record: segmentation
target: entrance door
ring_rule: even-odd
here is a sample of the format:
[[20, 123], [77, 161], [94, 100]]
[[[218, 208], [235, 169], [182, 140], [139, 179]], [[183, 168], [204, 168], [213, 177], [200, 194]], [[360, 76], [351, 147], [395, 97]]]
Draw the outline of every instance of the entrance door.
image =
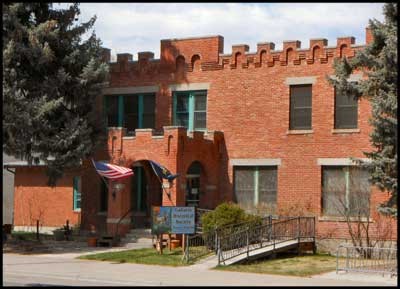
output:
[[199, 199], [200, 191], [200, 177], [202, 170], [201, 165], [198, 161], [194, 161], [190, 166], [186, 174], [186, 206], [193, 206], [198, 207], [200, 198]]
[[132, 216], [132, 222], [135, 227], [145, 227], [147, 224], [148, 213], [147, 198], [147, 182], [143, 166], [138, 166], [133, 168], [134, 174], [132, 177], [131, 190], [131, 204], [133, 213]]
[[186, 185], [186, 206], [193, 206], [198, 207], [199, 205], [200, 175], [187, 175], [186, 178], [187, 178]]

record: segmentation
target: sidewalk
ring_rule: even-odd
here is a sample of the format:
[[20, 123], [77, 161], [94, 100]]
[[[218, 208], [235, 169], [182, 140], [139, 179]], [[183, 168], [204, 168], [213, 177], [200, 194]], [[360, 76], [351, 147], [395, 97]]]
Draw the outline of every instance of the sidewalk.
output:
[[373, 283], [378, 281], [390, 285], [397, 285], [397, 276], [390, 277], [388, 273], [383, 276], [382, 274], [372, 273], [354, 273], [338, 272], [338, 274], [337, 275], [335, 271], [334, 272], [330, 272], [318, 275], [313, 276], [313, 278], [317, 279], [336, 280], [346, 280], [362, 282], [371, 282]]
[[158, 286], [162, 285], [173, 286], [297, 286], [396, 286], [397, 278], [389, 282], [381, 277], [370, 279], [361, 278], [357, 279], [349, 279], [344, 276], [322, 275], [316, 277], [306, 278], [250, 273], [230, 272], [202, 269], [195, 270], [196, 266], [175, 267], [94, 261], [74, 259], [72, 255], [55, 254], [29, 255], [3, 254], [3, 275], [5, 282], [22, 282], [26, 284], [39, 284], [78, 285], [140, 286]]

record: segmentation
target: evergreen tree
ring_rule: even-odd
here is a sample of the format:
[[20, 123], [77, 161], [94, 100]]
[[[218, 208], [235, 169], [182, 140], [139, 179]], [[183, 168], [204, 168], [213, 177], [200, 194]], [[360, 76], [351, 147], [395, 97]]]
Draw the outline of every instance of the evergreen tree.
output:
[[[397, 3], [385, 3], [383, 10], [385, 18], [383, 24], [375, 19], [368, 22], [374, 39], [364, 50], [360, 51], [352, 59], [335, 59], [334, 66], [337, 78], [329, 80], [339, 93], [344, 93], [366, 98], [370, 100], [372, 107], [372, 116], [370, 120], [373, 130], [370, 136], [371, 143], [374, 148], [373, 152], [363, 152], [372, 162], [360, 162], [371, 171], [371, 182], [384, 191], [390, 194], [388, 201], [380, 205], [378, 209], [381, 213], [397, 216], [397, 80], [398, 65], [397, 60]], [[347, 78], [355, 70], [363, 71], [367, 75], [367, 79], [357, 82], [348, 82]]]
[[100, 94], [108, 74], [107, 64], [101, 62], [101, 43], [93, 31], [87, 40], [83, 40], [82, 36], [91, 30], [96, 20], [95, 16], [85, 23], [78, 23], [79, 4], [73, 4], [66, 9], [53, 9], [52, 3], [8, 3], [3, 6], [3, 151], [8, 154], [35, 164], [41, 160], [48, 166], [49, 184], [54, 186], [57, 179], [62, 176], [65, 169], [78, 167], [83, 159], [93, 153], [100, 141], [99, 136], [104, 135], [103, 126], [95, 112], [95, 100]]

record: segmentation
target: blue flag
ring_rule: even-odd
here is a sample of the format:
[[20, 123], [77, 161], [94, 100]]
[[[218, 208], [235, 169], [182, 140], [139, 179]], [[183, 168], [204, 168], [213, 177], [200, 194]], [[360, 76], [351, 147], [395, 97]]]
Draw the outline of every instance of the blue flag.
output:
[[167, 181], [172, 181], [180, 174], [171, 174], [171, 173], [168, 169], [161, 165], [151, 160], [149, 161], [156, 175], [161, 179], [163, 178], [169, 180]]

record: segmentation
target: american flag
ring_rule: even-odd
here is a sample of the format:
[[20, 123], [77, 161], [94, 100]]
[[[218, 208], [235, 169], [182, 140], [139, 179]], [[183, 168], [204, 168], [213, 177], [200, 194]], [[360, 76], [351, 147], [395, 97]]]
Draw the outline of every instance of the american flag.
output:
[[114, 179], [112, 180], [128, 177], [133, 175], [133, 173], [132, 169], [114, 165], [101, 162], [97, 162], [92, 160], [94, 166], [97, 171], [100, 175], [109, 179]]

